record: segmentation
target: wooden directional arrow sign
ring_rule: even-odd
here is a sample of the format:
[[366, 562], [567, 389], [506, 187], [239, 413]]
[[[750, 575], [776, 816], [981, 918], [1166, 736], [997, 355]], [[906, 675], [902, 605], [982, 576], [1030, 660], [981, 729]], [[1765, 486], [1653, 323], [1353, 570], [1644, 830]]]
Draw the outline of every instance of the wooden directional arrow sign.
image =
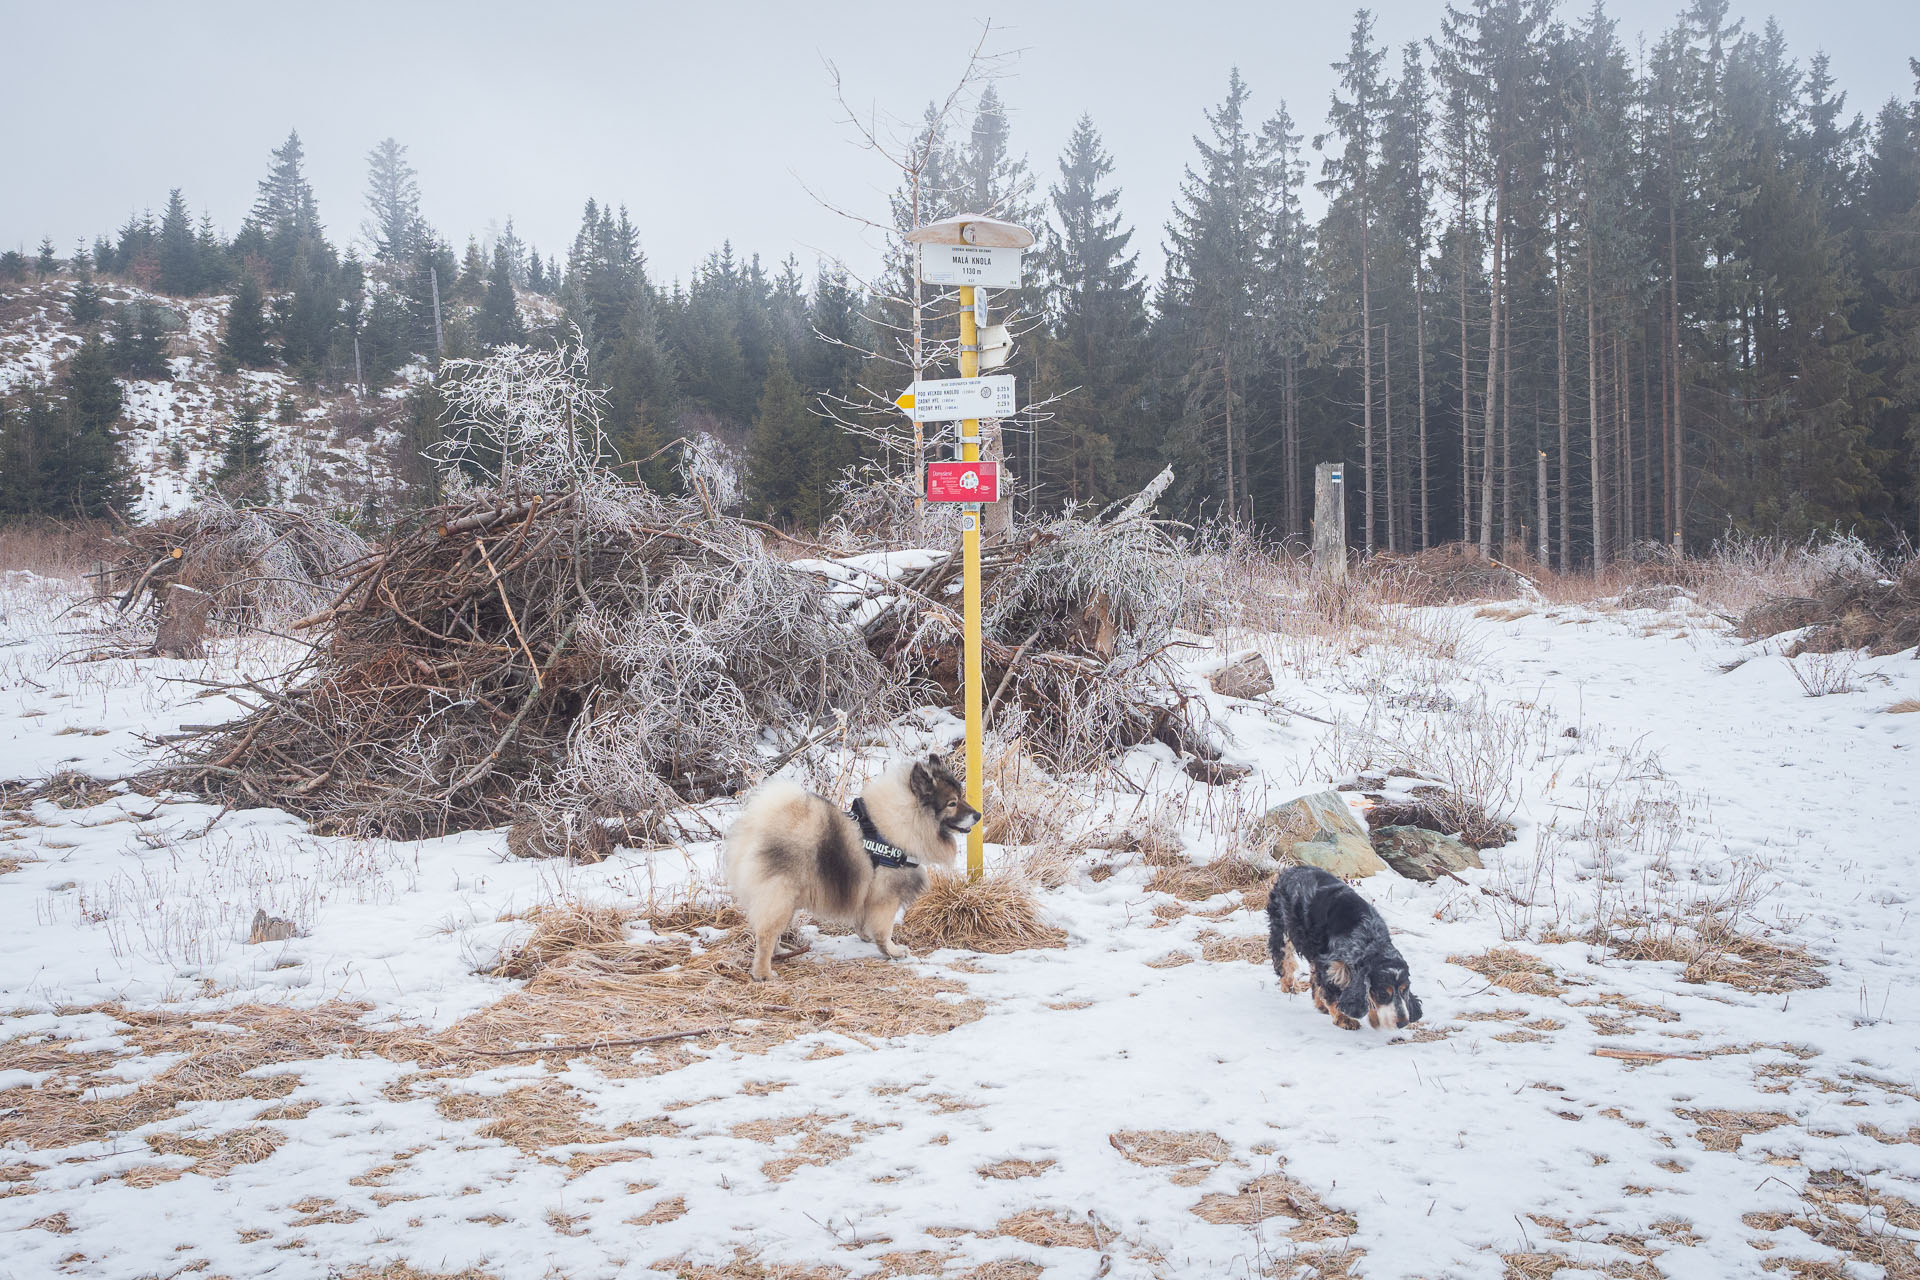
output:
[[916, 420], [924, 422], [972, 419], [999, 419], [1013, 416], [1015, 412], [1015, 379], [1011, 374], [988, 377], [922, 380], [896, 398], [895, 403]]

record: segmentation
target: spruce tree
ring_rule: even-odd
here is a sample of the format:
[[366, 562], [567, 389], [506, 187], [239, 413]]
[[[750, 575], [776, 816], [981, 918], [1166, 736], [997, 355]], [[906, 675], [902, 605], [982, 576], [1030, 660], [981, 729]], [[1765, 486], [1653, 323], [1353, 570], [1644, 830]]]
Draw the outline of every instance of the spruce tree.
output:
[[264, 503], [269, 496], [268, 443], [262, 430], [259, 408], [252, 400], [245, 400], [237, 412], [224, 440], [221, 463], [215, 473], [215, 479], [228, 499], [241, 504], [256, 505]]
[[496, 246], [483, 301], [477, 318], [475, 336], [483, 348], [490, 350], [503, 346], [525, 344], [527, 335], [519, 315], [512, 275], [511, 260], [504, 243]]
[[751, 507], [767, 520], [790, 524], [807, 517], [817, 519], [823, 500], [808, 483], [813, 469], [809, 437], [814, 423], [799, 385], [794, 379], [783, 354], [776, 349], [760, 396], [747, 449], [746, 468], [746, 494]]
[[1266, 186], [1246, 112], [1250, 91], [1236, 68], [1230, 74], [1227, 96], [1217, 109], [1206, 112], [1211, 140], [1195, 138], [1200, 168], [1188, 167], [1168, 232], [1170, 252], [1159, 306], [1167, 340], [1159, 345], [1177, 401], [1178, 430], [1173, 444], [1183, 492], [1192, 500], [1212, 499], [1228, 512], [1244, 518], [1251, 510], [1246, 484], [1247, 420], [1245, 398], [1259, 348], [1260, 249], [1268, 219], [1262, 204]]
[[29, 268], [29, 261], [25, 255], [17, 250], [8, 250], [0, 254], [0, 282], [18, 283], [26, 279]]
[[1043, 260], [1044, 277], [1051, 290], [1052, 329], [1042, 365], [1047, 379], [1036, 393], [1071, 392], [1055, 409], [1032, 481], [1044, 485], [1049, 495], [1080, 502], [1104, 502], [1116, 497], [1123, 485], [1140, 482], [1152, 462], [1140, 410], [1145, 363], [1145, 284], [1137, 270], [1138, 255], [1129, 251], [1132, 229], [1123, 227], [1118, 209], [1120, 191], [1110, 183], [1113, 165], [1089, 116], [1081, 116], [1059, 160], [1060, 181], [1049, 190], [1053, 216]]
[[129, 474], [118, 429], [125, 398], [113, 372], [108, 349], [96, 331], [72, 358], [62, 382], [64, 409], [61, 438], [48, 479], [50, 490], [57, 496], [55, 509], [85, 518], [97, 518], [125, 506], [131, 495]]
[[406, 159], [406, 148], [390, 137], [375, 146], [367, 157], [369, 169], [366, 203], [370, 216], [362, 225], [362, 233], [374, 248], [376, 256], [381, 262], [399, 264], [410, 262], [419, 246], [424, 228], [419, 210], [419, 191], [415, 172]]
[[99, 291], [90, 276], [84, 274], [69, 294], [67, 305], [70, 317], [75, 325], [82, 329], [88, 329], [98, 324], [103, 316], [104, 310]]
[[175, 296], [187, 296], [198, 292], [202, 284], [198, 246], [191, 219], [180, 188], [173, 188], [161, 220], [157, 256], [159, 274], [156, 282], [160, 291]]
[[143, 300], [121, 303], [114, 312], [112, 359], [116, 373], [126, 378], [156, 380], [170, 378], [171, 371], [167, 355], [167, 315], [161, 307]]
[[295, 257], [322, 237], [316, 198], [303, 170], [304, 151], [296, 130], [290, 132], [286, 141], [272, 153], [274, 162], [267, 177], [258, 184], [258, 196], [248, 219], [262, 238], [274, 285], [284, 285], [290, 280]]
[[258, 282], [250, 271], [243, 270], [229, 307], [226, 326], [221, 345], [223, 355], [238, 365], [248, 367], [263, 367], [271, 363], [272, 355], [267, 344], [267, 325], [263, 310], [263, 296]]
[[51, 236], [46, 236], [40, 244], [35, 261], [35, 267], [38, 278], [43, 281], [58, 271], [58, 259]]

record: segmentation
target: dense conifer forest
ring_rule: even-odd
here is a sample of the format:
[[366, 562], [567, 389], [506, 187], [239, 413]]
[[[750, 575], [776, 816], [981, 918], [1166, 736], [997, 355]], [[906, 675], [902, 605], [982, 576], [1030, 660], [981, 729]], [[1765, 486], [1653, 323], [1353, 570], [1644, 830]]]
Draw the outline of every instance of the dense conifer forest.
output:
[[[1735, 21], [1725, 0], [1696, 0], [1659, 36], [1631, 46], [1602, 6], [1563, 12], [1547, 0], [1475, 0], [1446, 8], [1430, 38], [1394, 50], [1358, 12], [1331, 101], [1255, 107], [1259, 59], [1226, 73], [1218, 102], [1191, 105], [1196, 137], [1179, 199], [1160, 225], [1129, 225], [1099, 122], [1084, 116], [1066, 140], [1012, 137], [1000, 81], [953, 119], [929, 109], [920, 219], [966, 210], [1020, 221], [1040, 234], [1023, 289], [996, 298], [1022, 335], [1010, 370], [1037, 411], [1001, 425], [1021, 511], [1124, 497], [1170, 462], [1178, 479], [1162, 502], [1184, 518], [1226, 516], [1278, 537], [1308, 528], [1313, 463], [1345, 460], [1354, 545], [1403, 552], [1450, 540], [1539, 550], [1563, 568], [1642, 553], [1649, 542], [1693, 550], [1730, 531], [1794, 538], [1837, 526], [1882, 543], [1914, 538], [1920, 499], [1920, 60], [1912, 98], [1853, 105], [1821, 56], [1799, 57], [1778, 28]], [[883, 438], [847, 430], [837, 407], [899, 388], [896, 283], [907, 271], [902, 241], [886, 263], [806, 264], [720, 244], [688, 278], [667, 278], [647, 261], [645, 212], [587, 199], [572, 244], [533, 246], [513, 230], [462, 245], [425, 221], [406, 146], [391, 137], [369, 151], [364, 222], [318, 208], [295, 132], [271, 156], [250, 215], [230, 238], [176, 191], [68, 254], [49, 241], [0, 256], [0, 285], [62, 276], [83, 346], [41, 385], [14, 389], [0, 422], [0, 503], [8, 512], [103, 513], [126, 483], [112, 444], [123, 379], [167, 377], [165, 306], [101, 302], [98, 281], [121, 281], [163, 297], [232, 296], [220, 348], [229, 370], [275, 367], [320, 385], [383, 387], [439, 358], [580, 335], [607, 396], [617, 445], [649, 484], [676, 485], [673, 442], [704, 431], [740, 450], [744, 503], [753, 515], [804, 528], [830, 517], [851, 469], [905, 470]], [[437, 390], [422, 378], [408, 394], [416, 443], [432, 442]], [[227, 450], [233, 475], [265, 446], [258, 419]], [[1165, 270], [1143, 278], [1141, 238], [1161, 238]]]

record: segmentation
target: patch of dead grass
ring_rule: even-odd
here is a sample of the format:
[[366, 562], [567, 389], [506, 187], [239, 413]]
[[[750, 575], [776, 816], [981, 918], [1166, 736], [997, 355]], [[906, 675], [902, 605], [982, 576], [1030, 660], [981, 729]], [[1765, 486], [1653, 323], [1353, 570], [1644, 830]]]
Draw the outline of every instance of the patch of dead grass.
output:
[[1227, 936], [1215, 930], [1205, 928], [1195, 937], [1201, 944], [1201, 960], [1210, 963], [1266, 963], [1269, 957], [1267, 937], [1260, 935]]
[[917, 950], [958, 949], [998, 954], [1038, 948], [1064, 948], [1067, 934], [1047, 921], [1027, 877], [1019, 872], [996, 870], [973, 880], [962, 874], [935, 874], [926, 891], [909, 906], [894, 938]]
[[1205, 863], [1191, 863], [1176, 854], [1164, 861], [1149, 855], [1146, 861], [1156, 867], [1148, 882], [1148, 891], [1168, 894], [1183, 902], [1193, 903], [1202, 902], [1223, 894], [1252, 889], [1265, 890], [1272, 880], [1272, 871], [1238, 854], [1227, 854]]
[[1211, 1170], [1228, 1159], [1231, 1149], [1224, 1139], [1211, 1131], [1178, 1131], [1156, 1129], [1152, 1130], [1121, 1130], [1109, 1135], [1109, 1143], [1128, 1162], [1145, 1167]]
[[1738, 1151], [1744, 1137], [1794, 1123], [1791, 1117], [1778, 1112], [1752, 1111], [1737, 1111], [1721, 1109], [1677, 1109], [1675, 1114], [1699, 1125], [1694, 1137], [1708, 1150], [1726, 1152]]
[[[1810, 1173], [1801, 1197], [1807, 1213], [1795, 1216], [1773, 1215], [1761, 1229], [1773, 1231], [1792, 1224], [1823, 1246], [1836, 1250], [1854, 1262], [1879, 1268], [1891, 1280], [1920, 1276], [1920, 1257], [1910, 1233], [1920, 1229], [1920, 1207], [1902, 1198], [1874, 1190], [1859, 1179], [1837, 1169]], [[1769, 1260], [1768, 1269], [1775, 1269], [1774, 1262], [1797, 1275], [1840, 1278], [1850, 1273], [1831, 1263], [1784, 1258]], [[1745, 1219], [1750, 1227], [1761, 1225]]]
[[1480, 975], [1492, 985], [1521, 994], [1540, 996], [1559, 996], [1567, 990], [1565, 983], [1560, 980], [1550, 964], [1539, 958], [1512, 948], [1494, 948], [1479, 956], [1450, 955], [1447, 962], [1460, 965]]
[[975, 1173], [982, 1178], [1009, 1180], [1037, 1177], [1057, 1163], [1052, 1159], [1035, 1160], [1008, 1158], [977, 1168]]
[[840, 1266], [814, 1264], [810, 1265], [768, 1263], [752, 1255], [743, 1247], [736, 1246], [733, 1260], [721, 1265], [696, 1264], [683, 1257], [658, 1261], [652, 1264], [655, 1269], [671, 1275], [677, 1280], [842, 1280], [850, 1273]]
[[1330, 1208], [1311, 1189], [1277, 1170], [1245, 1182], [1233, 1194], [1215, 1193], [1204, 1196], [1190, 1212], [1215, 1225], [1253, 1226], [1273, 1217], [1291, 1218], [1297, 1225], [1287, 1231], [1288, 1238], [1302, 1244], [1349, 1237], [1357, 1231], [1358, 1224], [1350, 1214]]
[[1717, 916], [1706, 915], [1684, 930], [1672, 924], [1628, 933], [1596, 935], [1590, 939], [1624, 960], [1678, 963], [1683, 966], [1683, 981], [1695, 984], [1717, 983], [1750, 993], [1776, 994], [1822, 987], [1829, 983], [1818, 959], [1806, 948], [1794, 943], [1769, 940], [1731, 928]]
[[1034, 1208], [1001, 1219], [992, 1234], [1017, 1239], [1028, 1244], [1043, 1247], [1060, 1247], [1092, 1250], [1100, 1247], [1101, 1240], [1091, 1223], [1075, 1221], [1059, 1211]]
[[350, 1265], [342, 1274], [342, 1280], [501, 1280], [496, 1273], [475, 1268], [470, 1268], [455, 1272], [446, 1272], [422, 1270], [405, 1261], [397, 1260], [380, 1265], [366, 1264]]
[[256, 1163], [266, 1159], [288, 1139], [285, 1133], [272, 1127], [255, 1125], [224, 1132], [209, 1138], [192, 1137], [173, 1133], [148, 1134], [145, 1145], [156, 1154], [187, 1156], [196, 1162], [185, 1171], [208, 1177], [222, 1177], [238, 1165]]

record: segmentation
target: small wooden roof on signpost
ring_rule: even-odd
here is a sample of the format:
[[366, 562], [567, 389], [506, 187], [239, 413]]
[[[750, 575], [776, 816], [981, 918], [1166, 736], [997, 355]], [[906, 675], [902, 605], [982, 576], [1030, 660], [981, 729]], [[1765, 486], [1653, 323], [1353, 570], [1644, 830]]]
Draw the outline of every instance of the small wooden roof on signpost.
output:
[[971, 245], [984, 248], [1027, 248], [1035, 242], [1035, 236], [1032, 232], [1013, 223], [976, 214], [963, 213], [912, 229], [906, 236], [907, 242], [919, 244]]

